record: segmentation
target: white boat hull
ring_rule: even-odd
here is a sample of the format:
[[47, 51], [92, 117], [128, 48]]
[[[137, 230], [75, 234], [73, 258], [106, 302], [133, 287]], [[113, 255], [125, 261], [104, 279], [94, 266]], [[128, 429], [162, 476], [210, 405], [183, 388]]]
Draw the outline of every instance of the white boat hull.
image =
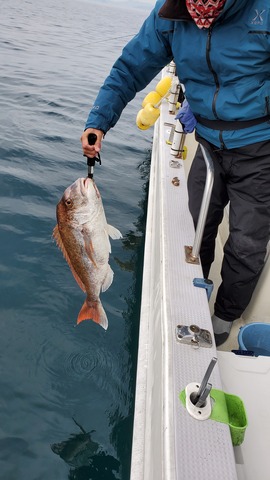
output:
[[[217, 352], [214, 344], [209, 348], [196, 348], [176, 342], [176, 325], [196, 325], [213, 333], [211, 319], [213, 299], [209, 305], [205, 289], [194, 287], [193, 278], [202, 278], [201, 265], [187, 263], [185, 257], [185, 246], [192, 246], [195, 234], [188, 206], [186, 176], [197, 145], [192, 135], [187, 137], [188, 157], [186, 161], [179, 160], [181, 168], [173, 168], [169, 165], [172, 158], [169, 145], [170, 123], [174, 124], [174, 115], [169, 115], [166, 103], [161, 107], [161, 116], [155, 127], [151, 166], [144, 264], [135, 410], [131, 472], [131, 480], [237, 480], [269, 480], [270, 458], [267, 450], [270, 440], [270, 434], [267, 426], [269, 414], [268, 402], [270, 391], [270, 357], [249, 358], [236, 356], [229, 350], [238, 346], [236, 337], [225, 344], [226, 352]], [[233, 448], [228, 425], [210, 420], [198, 421], [189, 415], [179, 399], [180, 392], [191, 382], [200, 382], [211, 359], [218, 355], [218, 364], [211, 376], [213, 387], [240, 396], [246, 405], [249, 423], [244, 442], [240, 447]], [[266, 264], [252, 301], [245, 313], [246, 321], [270, 321], [270, 259]], [[224, 220], [217, 243], [217, 261], [211, 272], [215, 283], [215, 291], [220, 281], [219, 272], [222, 256], [222, 250], [228, 231], [228, 223]], [[236, 332], [244, 320], [234, 326]], [[179, 183], [174, 181], [174, 177], [178, 177]]]

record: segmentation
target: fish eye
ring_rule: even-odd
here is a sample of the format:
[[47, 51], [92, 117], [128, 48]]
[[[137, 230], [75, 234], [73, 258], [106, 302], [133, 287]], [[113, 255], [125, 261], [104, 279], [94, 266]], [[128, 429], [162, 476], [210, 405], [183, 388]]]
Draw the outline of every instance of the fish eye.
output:
[[65, 199], [65, 204], [68, 206], [70, 206], [72, 203], [71, 199], [67, 199], [66, 201]]

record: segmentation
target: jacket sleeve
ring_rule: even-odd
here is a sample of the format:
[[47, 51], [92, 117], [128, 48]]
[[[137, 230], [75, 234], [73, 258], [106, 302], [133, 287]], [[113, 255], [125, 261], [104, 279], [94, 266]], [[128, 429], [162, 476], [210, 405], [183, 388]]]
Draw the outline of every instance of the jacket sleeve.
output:
[[[145, 88], [152, 79], [159, 73], [162, 68], [172, 60], [172, 55], [168, 35], [168, 27], [167, 22], [158, 18], [158, 11], [160, 7], [160, 1], [158, 1], [155, 8], [151, 13], [142, 26], [139, 32], [126, 46], [123, 50], [121, 55], [113, 66], [111, 71], [100, 90], [86, 122], [85, 129], [90, 127], [100, 129], [105, 133], [116, 124], [125, 106], [135, 97], [136, 93]], [[160, 24], [164, 25], [164, 28], [167, 32], [162, 33]]]

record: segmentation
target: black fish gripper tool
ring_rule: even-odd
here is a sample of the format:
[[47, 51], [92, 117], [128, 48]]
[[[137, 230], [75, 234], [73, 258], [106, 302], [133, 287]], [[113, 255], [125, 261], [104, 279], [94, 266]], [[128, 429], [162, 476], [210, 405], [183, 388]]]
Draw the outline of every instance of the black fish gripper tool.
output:
[[[93, 158], [87, 157], [88, 173], [88, 178], [93, 178], [94, 170], [95, 163], [98, 162], [101, 166], [101, 158], [99, 153], [97, 153], [96, 157]], [[91, 132], [88, 136], [88, 141], [89, 145], [94, 145], [96, 142], [97, 138], [96, 134], [92, 133]]]

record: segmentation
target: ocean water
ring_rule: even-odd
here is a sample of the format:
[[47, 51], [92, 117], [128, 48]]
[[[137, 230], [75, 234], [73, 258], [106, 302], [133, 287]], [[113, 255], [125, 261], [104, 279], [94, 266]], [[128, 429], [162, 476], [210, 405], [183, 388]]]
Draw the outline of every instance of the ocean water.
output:
[[102, 165], [95, 168], [95, 180], [101, 192], [108, 222], [121, 230], [124, 239], [112, 242], [111, 266], [115, 273], [113, 285], [101, 297], [110, 322], [107, 332], [89, 320], [75, 327], [76, 319], [84, 298], [59, 250], [52, 239], [52, 231], [56, 223], [55, 208], [66, 187], [78, 178], [87, 175], [86, 159], [82, 155], [80, 137], [88, 112], [100, 86], [125, 43], [136, 31], [149, 10], [101, 3], [97, 4], [86, 0], [15, 0], [11, 3], [0, 0], [0, 53], [1, 65], [0, 88], [0, 114], [1, 128], [0, 151], [0, 458], [0, 480], [108, 480], [129, 478], [139, 322], [144, 235], [152, 131], [142, 132], [136, 128], [135, 119], [145, 92], [140, 93], [125, 110], [117, 126], [107, 134], [102, 151]]

